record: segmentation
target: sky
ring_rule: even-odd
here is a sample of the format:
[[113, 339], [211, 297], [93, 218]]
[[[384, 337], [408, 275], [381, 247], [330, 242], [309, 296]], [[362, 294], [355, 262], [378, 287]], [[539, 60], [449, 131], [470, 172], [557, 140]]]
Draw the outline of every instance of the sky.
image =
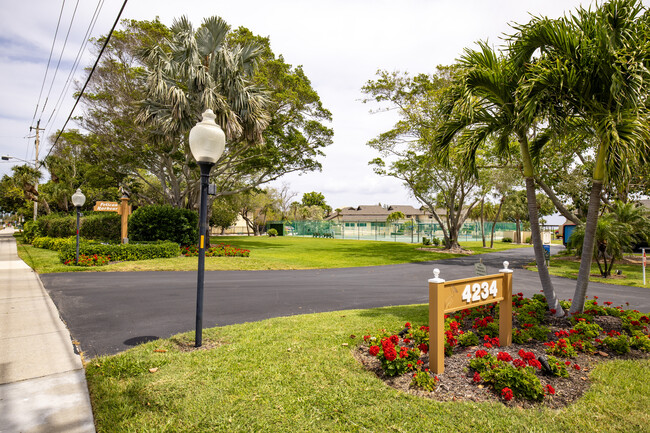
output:
[[[321, 172], [287, 175], [273, 185], [287, 184], [298, 202], [304, 193], [314, 191], [323, 193], [328, 204], [334, 208], [367, 204], [406, 204], [420, 206], [399, 180], [375, 175], [367, 162], [379, 155], [365, 143], [393, 126], [396, 119], [394, 113], [370, 114], [378, 105], [361, 103], [361, 87], [375, 76], [377, 70], [400, 71], [412, 74], [433, 72], [436, 66], [453, 64], [466, 47], [475, 47], [476, 41], [485, 40], [497, 47], [501, 45], [503, 35], [512, 32], [511, 24], [528, 22], [531, 16], [559, 17], [581, 6], [587, 7], [594, 2], [571, 0], [335, 0], [323, 1], [301, 0], [207, 1], [129, 0], [121, 18], [148, 20], [158, 17], [166, 25], [185, 14], [197, 27], [205, 16], [219, 15], [233, 27], [245, 26], [255, 34], [270, 37], [272, 51], [293, 66], [301, 65], [324, 104], [333, 114], [334, 143], [325, 149]], [[86, 79], [82, 68], [92, 65], [96, 54], [86, 48], [76, 72], [71, 71], [98, 3], [94, 0], [38, 0], [22, 1], [0, 0], [3, 12], [0, 16], [0, 154], [15, 157], [9, 161], [0, 161], [0, 175], [10, 174], [12, 164], [35, 159], [34, 128], [40, 118], [41, 133], [40, 159], [51, 146], [49, 137], [62, 127], [74, 104], [72, 85], [64, 92], [66, 80], [70, 76], [81, 82]], [[123, 0], [104, 0], [96, 23], [89, 34], [94, 37], [107, 34], [123, 4]], [[83, 115], [83, 109], [79, 105], [72, 116]], [[58, 16], [62, 14], [56, 39]], [[47, 67], [53, 45], [49, 70]], [[77, 126], [71, 121], [68, 128]]]

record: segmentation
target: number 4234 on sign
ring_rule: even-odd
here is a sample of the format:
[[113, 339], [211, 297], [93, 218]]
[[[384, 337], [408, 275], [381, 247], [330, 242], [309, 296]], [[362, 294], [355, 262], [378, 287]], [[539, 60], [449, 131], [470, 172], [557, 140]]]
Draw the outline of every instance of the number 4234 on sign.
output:
[[475, 302], [486, 301], [491, 295], [494, 299], [498, 296], [497, 281], [493, 279], [491, 282], [487, 281], [479, 282], [472, 284], [467, 284], [463, 290], [461, 299], [468, 304]]

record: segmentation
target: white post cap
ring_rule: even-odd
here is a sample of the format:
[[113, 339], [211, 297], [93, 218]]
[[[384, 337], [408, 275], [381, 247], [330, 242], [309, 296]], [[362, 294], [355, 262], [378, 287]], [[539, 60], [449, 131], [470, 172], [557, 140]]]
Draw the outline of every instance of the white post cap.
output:
[[499, 272], [504, 273], [513, 273], [513, 270], [509, 269], [508, 270], [509, 263], [508, 261], [504, 261], [503, 263], [504, 269], [500, 269]]
[[433, 271], [434, 277], [435, 278], [427, 280], [431, 283], [443, 283], [446, 281], [443, 279], [439, 278], [440, 272], [441, 271], [437, 268], [436, 267]]

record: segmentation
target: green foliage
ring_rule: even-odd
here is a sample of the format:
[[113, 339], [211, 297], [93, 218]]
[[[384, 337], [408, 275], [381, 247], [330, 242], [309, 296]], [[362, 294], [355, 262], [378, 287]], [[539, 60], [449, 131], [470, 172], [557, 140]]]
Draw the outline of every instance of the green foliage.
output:
[[[139, 244], [132, 243], [126, 244], [106, 244], [88, 243], [84, 242], [80, 244], [79, 253], [88, 256], [99, 255], [106, 256], [110, 256], [112, 261], [127, 261], [144, 260], [158, 258], [163, 258], [176, 257], [180, 255], [180, 248], [178, 244], [173, 242], [166, 242]], [[76, 253], [76, 245], [68, 245], [59, 252], [60, 262], [65, 263], [71, 260], [74, 261]]]
[[614, 338], [609, 336], [603, 340], [603, 344], [607, 346], [611, 350], [616, 353], [622, 355], [626, 354], [630, 352], [630, 339], [625, 335], [619, 335]]
[[602, 328], [598, 324], [592, 323], [585, 321], [579, 321], [574, 325], [573, 329], [576, 331], [578, 336], [591, 339], [595, 338], [602, 332]]
[[543, 399], [545, 394], [540, 379], [536, 376], [534, 368], [529, 366], [522, 368], [516, 368], [510, 364], [504, 363], [497, 368], [487, 370], [482, 373], [482, 378], [488, 383], [490, 383], [495, 390], [501, 390], [506, 387], [511, 389], [515, 397], [522, 397], [526, 399], [538, 401]]
[[72, 245], [76, 245], [76, 237], [73, 236], [66, 238], [36, 237], [32, 242], [32, 246], [39, 248], [43, 248], [55, 251], [60, 251], [64, 248]]
[[121, 215], [113, 212], [100, 212], [82, 217], [80, 224], [80, 235], [87, 239], [91, 239], [108, 242], [119, 242], [121, 234]]
[[30, 243], [32, 242], [34, 238], [38, 236], [38, 226], [37, 222], [33, 221], [26, 221], [23, 225], [23, 238], [25, 242]]
[[169, 205], [153, 205], [151, 206], [142, 206], [134, 211], [129, 220], [129, 236], [134, 241], [154, 241], [163, 240], [175, 242], [182, 245], [189, 245], [198, 243], [198, 213], [192, 210], [175, 208]]
[[629, 340], [630, 347], [634, 349], [640, 350], [644, 352], [650, 352], [650, 336], [639, 333], [630, 337]]
[[438, 377], [430, 374], [428, 371], [416, 371], [413, 375], [411, 382], [410, 387], [414, 388], [418, 388], [429, 392], [433, 391], [437, 388], [439, 381]]
[[278, 235], [278, 231], [276, 229], [272, 228], [267, 231], [267, 235], [271, 237], [274, 237]]
[[431, 245], [431, 240], [429, 238], [425, 237], [423, 237], [422, 240], [422, 242], [424, 246], [428, 246]]
[[565, 358], [576, 357], [576, 351], [566, 339], [561, 338], [556, 342], [554, 341], [543, 344], [547, 346], [546, 351], [547, 354], [561, 357]]
[[477, 335], [473, 332], [471, 331], [466, 331], [465, 333], [458, 336], [458, 344], [461, 346], [466, 347], [475, 346], [479, 344], [479, 339]]
[[76, 216], [55, 214], [42, 216], [37, 219], [37, 232], [39, 236], [56, 237], [67, 237], [76, 235]]
[[512, 243], [512, 238], [508, 237], [503, 237], [502, 240], [503, 243]]
[[567, 370], [565, 362], [561, 362], [553, 356], [548, 356], [547, 360], [552, 373], [555, 376], [568, 378], [569, 374]]

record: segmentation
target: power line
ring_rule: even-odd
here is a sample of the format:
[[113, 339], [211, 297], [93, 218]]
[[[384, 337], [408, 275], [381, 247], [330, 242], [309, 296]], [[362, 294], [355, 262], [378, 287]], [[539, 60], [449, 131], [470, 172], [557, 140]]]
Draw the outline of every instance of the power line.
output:
[[73, 113], [81, 98], [100, 60], [102, 55], [110, 40], [111, 36], [117, 25], [128, 0], [124, 0], [123, 4], [110, 31], [109, 32], [103, 45], [91, 70], [82, 89], [77, 98], [74, 105], [71, 110], [64, 124], [44, 159], [48, 157], [57, 144], [59, 139], [64, 131], [67, 124], [71, 118]]
[[89, 37], [93, 30], [103, 7], [104, 0], [98, 0], [93, 16], [84, 36], [84, 41], [77, 53], [75, 60], [66, 80], [63, 89], [58, 98], [54, 108], [47, 121], [45, 128], [47, 129], [54, 116], [54, 123], [58, 115], [58, 111], [63, 100], [64, 95], [66, 94], [72, 81], [72, 78], [78, 67], [82, 56], [85, 50], [89, 40]]
[[37, 103], [33, 117], [31, 123], [33, 123], [35, 119], [37, 113], [47, 76], [52, 55], [56, 40], [62, 15], [64, 8], [65, 4], [65, 0], [63, 0], [62, 5], [59, 16], [55, 33], [46, 68], [45, 74], [43, 80]]
[[57, 63], [50, 85], [48, 92], [41, 111], [41, 115], [39, 117], [39, 121], [41, 116], [42, 116], [46, 107], [56, 78], [65, 49], [67, 45], [67, 41], [75, 18], [79, 3], [79, 0], [77, 0], [70, 22], [62, 48]]

